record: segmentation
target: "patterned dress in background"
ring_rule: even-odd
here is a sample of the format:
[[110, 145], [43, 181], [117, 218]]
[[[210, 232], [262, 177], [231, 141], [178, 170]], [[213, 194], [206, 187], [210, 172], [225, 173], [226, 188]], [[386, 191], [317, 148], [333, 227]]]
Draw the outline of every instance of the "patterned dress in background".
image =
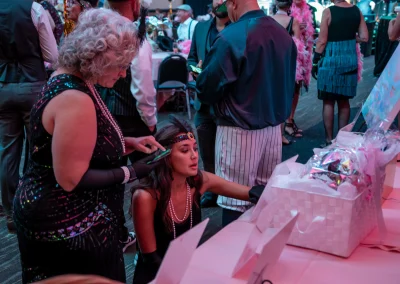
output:
[[356, 96], [358, 80], [361, 79], [362, 69], [362, 62], [359, 44], [356, 41], [356, 36], [360, 25], [361, 17], [360, 11], [357, 6], [345, 7], [332, 6], [328, 8], [331, 14], [331, 21], [328, 30], [328, 35], [327, 44], [324, 51], [323, 56], [319, 63], [317, 86], [318, 90], [318, 98], [321, 100], [345, 100], [350, 99]]

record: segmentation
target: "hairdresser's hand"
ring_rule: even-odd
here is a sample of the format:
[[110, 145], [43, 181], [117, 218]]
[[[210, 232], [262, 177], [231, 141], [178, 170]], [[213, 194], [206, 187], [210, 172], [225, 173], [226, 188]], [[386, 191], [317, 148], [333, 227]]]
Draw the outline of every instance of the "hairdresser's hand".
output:
[[149, 175], [153, 169], [159, 165], [163, 159], [161, 159], [152, 163], [148, 163], [156, 158], [156, 157], [162, 153], [162, 151], [156, 151], [156, 152], [130, 165], [129, 167], [131, 167], [134, 169], [136, 176], [137, 180], [145, 177]]
[[127, 155], [131, 153], [136, 150], [147, 154], [150, 154], [154, 152], [159, 149], [165, 151], [165, 148], [157, 142], [153, 136], [147, 136], [143, 137], [140, 137], [136, 138], [132, 137], [126, 137], [124, 138], [126, 151], [125, 151], [124, 155]]

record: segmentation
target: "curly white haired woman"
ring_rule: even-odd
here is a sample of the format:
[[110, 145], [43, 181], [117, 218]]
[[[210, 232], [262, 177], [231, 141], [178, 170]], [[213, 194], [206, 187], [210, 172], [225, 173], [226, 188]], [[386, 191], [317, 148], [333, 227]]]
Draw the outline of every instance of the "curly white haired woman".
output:
[[119, 167], [122, 156], [136, 150], [151, 153], [160, 148], [165, 150], [153, 137], [131, 138], [124, 138], [118, 126], [100, 98], [93, 84], [111, 87], [120, 77], [124, 77], [127, 67], [137, 52], [138, 44], [135, 25], [115, 12], [105, 9], [90, 9], [82, 14], [76, 28], [65, 40], [61, 48], [56, 71], [43, 89], [37, 102], [32, 110], [31, 119], [32, 134], [30, 144], [30, 156], [27, 169], [19, 185], [14, 202], [14, 219], [16, 224], [21, 258], [23, 283], [28, 283], [63, 274], [90, 274], [102, 276], [125, 283], [125, 272], [122, 246], [119, 241], [119, 220], [123, 213], [123, 188], [122, 184], [144, 177], [157, 163], [150, 165], [142, 161], [127, 167]]

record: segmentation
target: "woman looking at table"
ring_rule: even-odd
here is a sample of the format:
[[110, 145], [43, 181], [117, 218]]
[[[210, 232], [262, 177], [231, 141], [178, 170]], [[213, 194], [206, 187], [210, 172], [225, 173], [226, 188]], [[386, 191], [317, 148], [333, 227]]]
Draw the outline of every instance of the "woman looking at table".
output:
[[197, 142], [191, 127], [187, 122], [171, 117], [171, 124], [160, 130], [155, 136], [159, 143], [170, 149], [172, 153], [161, 162], [147, 179], [133, 189], [132, 206], [132, 215], [139, 248], [138, 253], [138, 260], [135, 272], [133, 283], [138, 284], [147, 283], [153, 280], [171, 241], [201, 222], [200, 197], [207, 191], [241, 200], [256, 202], [265, 186], [256, 186], [252, 188], [227, 181], [215, 175], [198, 169], [198, 149]]
[[361, 55], [358, 42], [368, 42], [368, 30], [363, 16], [358, 7], [347, 3], [345, 0], [338, 0], [333, 1], [334, 5], [324, 10], [321, 22], [320, 31], [314, 55], [312, 75], [316, 80], [318, 74], [318, 80], [317, 84], [318, 92], [318, 98], [323, 101], [323, 118], [325, 130], [325, 145], [330, 145], [333, 138], [334, 114], [335, 102], [338, 106], [338, 125], [340, 129], [347, 125], [349, 121], [350, 111], [349, 99], [353, 98], [356, 94], [358, 81], [361, 77], [362, 71], [362, 64]]
[[125, 138], [114, 119], [107, 109], [93, 85], [98, 84], [111, 88], [118, 79], [125, 76], [127, 67], [137, 52], [139, 44], [136, 34], [136, 26], [130, 21], [110, 10], [102, 9], [90, 9], [82, 14], [76, 28], [65, 40], [60, 50], [56, 71], [44, 87], [40, 96], [31, 113], [31, 124], [30, 156], [27, 169], [19, 184], [14, 201], [14, 219], [16, 224], [21, 258], [23, 283], [28, 283], [63, 274], [95, 274], [125, 283], [125, 271], [122, 247], [119, 236], [119, 220], [123, 215], [121, 188], [119, 185], [146, 176], [153, 167], [142, 162], [138, 162], [128, 167], [120, 167], [122, 156], [137, 150], [149, 153], [159, 148], [164, 149], [151, 137], [137, 138]]

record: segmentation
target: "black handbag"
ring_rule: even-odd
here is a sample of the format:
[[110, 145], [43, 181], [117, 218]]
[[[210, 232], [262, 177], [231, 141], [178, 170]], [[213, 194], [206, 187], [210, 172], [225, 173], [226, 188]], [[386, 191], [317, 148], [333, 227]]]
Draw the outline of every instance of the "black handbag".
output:
[[162, 51], [166, 51], [171, 52], [173, 51], [173, 40], [166, 36], [158, 36], [157, 39], [157, 43], [159, 47]]

